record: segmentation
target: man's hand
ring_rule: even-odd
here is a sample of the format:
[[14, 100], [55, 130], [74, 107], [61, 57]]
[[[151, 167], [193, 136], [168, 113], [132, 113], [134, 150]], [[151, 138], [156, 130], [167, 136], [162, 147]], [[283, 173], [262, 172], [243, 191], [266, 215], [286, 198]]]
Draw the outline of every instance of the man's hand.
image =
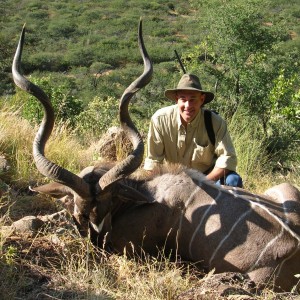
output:
[[221, 168], [219, 168], [215, 167], [209, 174], [207, 174], [206, 178], [213, 181], [216, 181], [225, 176], [229, 171], [229, 170]]

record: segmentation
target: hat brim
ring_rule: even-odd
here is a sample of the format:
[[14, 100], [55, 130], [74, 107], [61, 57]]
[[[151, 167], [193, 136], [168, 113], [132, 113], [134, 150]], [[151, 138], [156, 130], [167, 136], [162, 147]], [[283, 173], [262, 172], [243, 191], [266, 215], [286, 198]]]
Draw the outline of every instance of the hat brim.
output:
[[165, 91], [165, 96], [169, 99], [175, 101], [177, 101], [177, 95], [176, 95], [178, 91], [182, 91], [186, 90], [193, 91], [197, 91], [202, 93], [206, 95], [205, 98], [205, 100], [203, 104], [206, 104], [210, 102], [214, 99], [215, 96], [214, 93], [206, 91], [193, 88], [187, 88], [183, 89], [169, 89]]

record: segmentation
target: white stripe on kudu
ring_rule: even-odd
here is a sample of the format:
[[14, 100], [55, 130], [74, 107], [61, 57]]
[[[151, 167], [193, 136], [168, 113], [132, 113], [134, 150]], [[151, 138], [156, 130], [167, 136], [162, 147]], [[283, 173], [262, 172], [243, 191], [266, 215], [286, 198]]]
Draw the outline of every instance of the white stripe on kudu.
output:
[[251, 207], [250, 209], [241, 215], [233, 225], [229, 232], [226, 234], [217, 247], [213, 253], [209, 261], [209, 266], [213, 265], [212, 264], [212, 262], [215, 257], [217, 253], [221, 248], [225, 242], [230, 236], [233, 232], [234, 230], [238, 225], [248, 214], [252, 212], [252, 211]]
[[283, 236], [284, 232], [284, 230], [282, 226], [280, 233], [272, 239], [272, 240], [267, 243], [264, 249], [259, 255], [256, 261], [247, 272], [250, 272], [254, 270], [268, 249], [273, 246], [278, 239]]
[[211, 199], [212, 202], [205, 211], [200, 221], [193, 234], [189, 244], [189, 253], [191, 258], [193, 258], [193, 255], [192, 250], [193, 250], [192, 246], [195, 238], [197, 234], [197, 233], [203, 224], [203, 223], [210, 211], [213, 207], [216, 202], [221, 198], [222, 194], [221, 190], [219, 190], [216, 199]]
[[[248, 198], [246, 196], [240, 195], [235, 192], [231, 190], [228, 191], [233, 194], [235, 198], [244, 200], [249, 202], [251, 205], [259, 207], [269, 214], [271, 216], [290, 234], [300, 242], [300, 235], [297, 234], [292, 230], [290, 228], [287, 224], [287, 219], [284, 220], [286, 221], [283, 221], [277, 216], [273, 213], [264, 205], [263, 204], [252, 201]], [[286, 216], [287, 214], [284, 205], [282, 205], [282, 207], [285, 213]], [[258, 198], [256, 195], [255, 199], [260, 202], [259, 196]]]

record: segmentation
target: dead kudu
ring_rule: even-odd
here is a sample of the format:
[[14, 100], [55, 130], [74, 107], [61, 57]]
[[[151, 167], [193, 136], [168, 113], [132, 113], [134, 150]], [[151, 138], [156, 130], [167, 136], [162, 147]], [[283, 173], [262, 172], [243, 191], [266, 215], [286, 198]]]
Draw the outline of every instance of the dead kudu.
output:
[[78, 176], [47, 159], [44, 154], [45, 145], [52, 131], [54, 123], [54, 113], [49, 99], [41, 89], [30, 82], [20, 74], [21, 54], [24, 41], [24, 29], [23, 29], [13, 63], [13, 77], [17, 86], [35, 96], [44, 106], [44, 118], [33, 143], [33, 155], [38, 170], [55, 182], [32, 189], [38, 192], [46, 193], [56, 197], [68, 196], [74, 200], [73, 216], [83, 236], [92, 231], [91, 235], [103, 247], [103, 239], [118, 252], [123, 252], [125, 246], [128, 253], [141, 248], [147, 253], [155, 255], [162, 249], [185, 260], [199, 263], [204, 268], [208, 270], [214, 269], [218, 273], [228, 271], [246, 273], [257, 283], [268, 283], [286, 290], [291, 289], [298, 281], [294, 275], [300, 273], [300, 192], [294, 187], [286, 183], [271, 188], [263, 195], [255, 195], [244, 190], [219, 187], [194, 170], [178, 167], [147, 178], [137, 178], [136, 171], [142, 163], [144, 147], [143, 142], [129, 115], [128, 105], [133, 95], [150, 82], [152, 75], [152, 65], [143, 42], [141, 22], [140, 21], [138, 36], [139, 46], [144, 63], [144, 72], [125, 91], [120, 100], [119, 115], [121, 126], [133, 145], [133, 151], [126, 159], [109, 168], [102, 166], [87, 167]]

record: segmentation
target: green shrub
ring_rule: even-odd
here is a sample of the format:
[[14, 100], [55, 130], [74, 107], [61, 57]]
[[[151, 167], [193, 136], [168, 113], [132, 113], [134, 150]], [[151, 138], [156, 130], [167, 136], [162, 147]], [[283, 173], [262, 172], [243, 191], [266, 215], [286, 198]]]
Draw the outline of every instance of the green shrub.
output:
[[[111, 0], [108, 6], [108, 1], [60, 1], [28, 0], [26, 1], [7, 1], [1, 6], [0, 63], [0, 93], [6, 94], [13, 93], [14, 88], [11, 78], [11, 62], [22, 26], [26, 22], [27, 29], [22, 66], [25, 74], [33, 73], [35, 78], [42, 75], [36, 72], [46, 71], [52, 73], [47, 93], [51, 96], [59, 119], [61, 108], [68, 113], [62, 117], [77, 126], [73, 115], [78, 113], [77, 108], [73, 111], [68, 107], [80, 107], [82, 111], [94, 97], [119, 99], [127, 86], [142, 70], [142, 61], [137, 46], [137, 27], [139, 18], [143, 16], [143, 31], [146, 48], [154, 64], [154, 72], [152, 82], [135, 96], [130, 106], [132, 117], [142, 132], [147, 130], [149, 119], [155, 110], [170, 103], [164, 98], [164, 90], [169, 87], [175, 87], [182, 73], [174, 54], [174, 49], [186, 57], [185, 63], [188, 71], [198, 74], [205, 89], [213, 91], [217, 78], [219, 83], [216, 100], [210, 104], [210, 108], [215, 108], [230, 122], [235, 116], [236, 110], [243, 106], [245, 115], [252, 115], [260, 129], [266, 135], [271, 155], [278, 153], [276, 159], [293, 159], [298, 166], [297, 158], [299, 134], [296, 121], [299, 115], [294, 108], [298, 105], [299, 80], [295, 80], [290, 87], [283, 85], [286, 92], [276, 98], [276, 94], [279, 90], [279, 85], [275, 88], [281, 70], [285, 70], [283, 82], [287, 82], [299, 73], [299, 40], [300, 28], [296, 18], [299, 13], [299, 1], [295, 0], [254, 1], [234, 0], [221, 2], [217, 0], [193, 1], [150, 1], [146, 0], [132, 1]], [[27, 106], [32, 119], [40, 120], [41, 109], [32, 97], [32, 101], [37, 107], [27, 103], [29, 96], [19, 90], [15, 97], [19, 99], [18, 106]], [[50, 86], [60, 88], [61, 92], [52, 92]], [[209, 54], [213, 59], [203, 60], [203, 54]], [[110, 126], [109, 121], [104, 119], [105, 127]], [[59, 107], [61, 100], [65, 105]]]
[[106, 64], [101, 62], [95, 61], [97, 62], [93, 62], [90, 67], [89, 70], [91, 74], [100, 74], [105, 71], [112, 69], [112, 66], [110, 64]]
[[88, 48], [74, 48], [68, 52], [69, 53], [65, 56], [65, 60], [68, 66], [69, 65], [75, 67], [80, 67], [84, 66], [89, 67], [92, 63], [94, 59], [94, 53], [92, 48], [90, 47]]
[[34, 54], [33, 54], [28, 58], [24, 64], [24, 69], [28, 72], [32, 72], [37, 70], [42, 71], [57, 72], [66, 71], [70, 66], [70, 64], [67, 64], [62, 53], [39, 52]]
[[292, 13], [292, 14], [294, 17], [299, 19], [300, 17], [300, 9], [296, 10], [295, 9]]
[[106, 99], [95, 97], [88, 105], [85, 110], [80, 113], [76, 118], [76, 125], [77, 123], [76, 132], [84, 139], [82, 140], [91, 142], [91, 140], [97, 139], [110, 127], [115, 125], [119, 125], [118, 116], [118, 101], [111, 97], [107, 97]]
[[66, 19], [61, 19], [63, 20], [55, 20], [55, 22], [53, 21], [49, 24], [48, 29], [47, 31], [51, 38], [55, 39], [59, 39], [63, 37], [64, 39], [68, 39], [73, 36], [77, 29], [77, 25], [76, 23]]
[[[72, 128], [75, 124], [75, 118], [82, 110], [82, 103], [72, 95], [72, 90], [74, 87], [74, 83], [71, 79], [62, 83], [57, 82], [50, 75], [37, 78], [31, 77], [30, 81], [42, 88], [50, 100], [54, 109], [57, 122], [58, 121], [62, 121], [67, 122]], [[21, 113], [23, 117], [32, 122], [36, 123], [40, 123], [43, 117], [44, 113], [42, 106], [36, 98], [24, 92], [19, 90], [15, 96], [13, 102], [14, 106], [21, 107]]]

